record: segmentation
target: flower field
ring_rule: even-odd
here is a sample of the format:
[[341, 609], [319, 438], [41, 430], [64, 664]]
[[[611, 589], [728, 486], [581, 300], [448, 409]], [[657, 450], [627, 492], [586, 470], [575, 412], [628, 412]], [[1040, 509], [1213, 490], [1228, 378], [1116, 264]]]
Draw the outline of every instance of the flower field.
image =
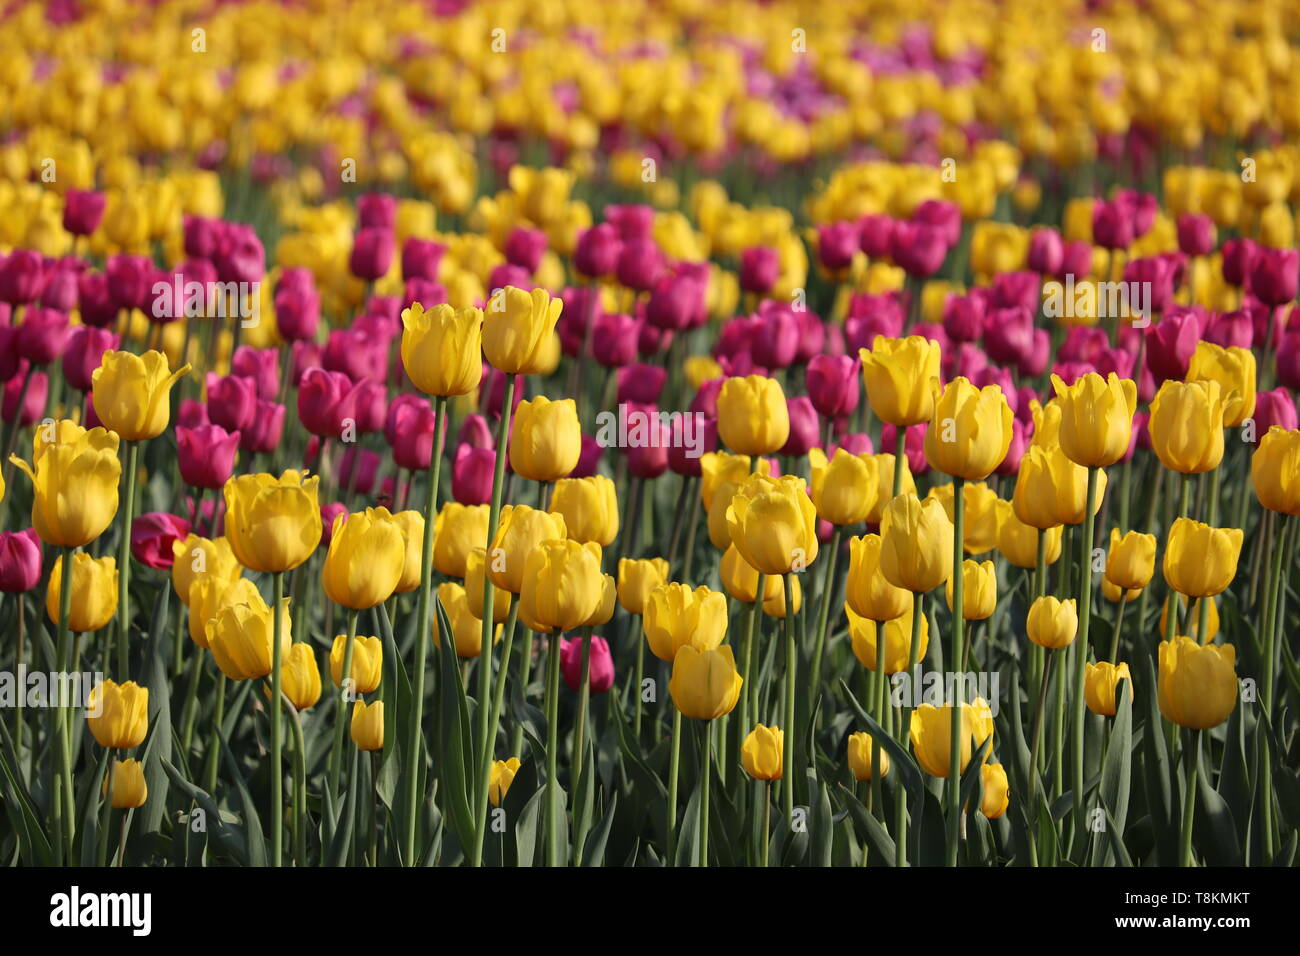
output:
[[1296, 865], [1300, 826], [1300, 316], [1300, 5], [1290, 2], [669, 0], [402, 0], [221, 3], [52, 0], [0, 8], [0, 861], [11, 866], [185, 867], [288, 866], [1208, 867]]

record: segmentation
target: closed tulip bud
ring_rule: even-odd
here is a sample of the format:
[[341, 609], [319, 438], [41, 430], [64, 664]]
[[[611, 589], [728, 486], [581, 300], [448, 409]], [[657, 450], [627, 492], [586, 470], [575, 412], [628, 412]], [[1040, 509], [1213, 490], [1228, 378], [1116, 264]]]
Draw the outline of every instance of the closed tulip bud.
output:
[[744, 739], [741, 749], [742, 767], [751, 778], [764, 781], [781, 780], [783, 775], [784, 733], [781, 728], [774, 726], [770, 728], [760, 723]]
[[425, 398], [407, 392], [395, 397], [386, 409], [383, 430], [386, 441], [392, 451], [394, 461], [399, 467], [414, 470], [427, 470], [432, 462], [436, 420], [435, 413]]
[[1224, 348], [1209, 342], [1201, 341], [1197, 346], [1188, 369], [1187, 381], [1213, 381], [1219, 384], [1223, 395], [1236, 396], [1239, 400], [1227, 409], [1223, 422], [1226, 427], [1236, 427], [1254, 414], [1256, 401], [1256, 364], [1254, 354], [1247, 349], [1235, 347]]
[[258, 400], [253, 423], [248, 429], [240, 432], [240, 448], [245, 451], [266, 454], [273, 452], [279, 447], [283, 431], [285, 412], [285, 405], [273, 402]]
[[[962, 570], [963, 582], [963, 601], [962, 612], [964, 620], [985, 620], [991, 616], [996, 606], [997, 598], [997, 584], [993, 561], [986, 561], [981, 563], [968, 559], [963, 562]], [[946, 584], [946, 599], [950, 611], [952, 611], [953, 589], [951, 577]]]
[[1300, 431], [1273, 426], [1263, 437], [1251, 459], [1251, 474], [1254, 490], [1262, 506], [1274, 512], [1293, 515], [1300, 514]]
[[[209, 623], [207, 630], [209, 650], [222, 673], [232, 680], [245, 680], [265, 677], [272, 672], [275, 622], [270, 608], [257, 596], [249, 594], [249, 600], [242, 603], [226, 603]], [[289, 598], [284, 598], [278, 611], [281, 622], [281, 656], [288, 654], [291, 644], [292, 624], [289, 614]]]
[[198, 646], [206, 650], [210, 647], [209, 633], [215, 619], [222, 609], [228, 605], [245, 603], [254, 604], [261, 602], [260, 594], [251, 580], [239, 577], [233, 580], [211, 574], [203, 574], [195, 579], [190, 591], [190, 597], [188, 629], [190, 638]]
[[418, 301], [402, 312], [403, 330], [401, 344], [401, 354], [403, 365], [413, 384], [424, 394], [443, 397], [468, 394], [479, 386], [482, 373], [481, 355], [483, 334], [483, 312], [476, 308], [456, 309], [443, 303], [426, 312]]
[[1178, 637], [1172, 641], [1159, 643], [1158, 705], [1162, 715], [1173, 723], [1189, 729], [1204, 730], [1217, 726], [1229, 717], [1235, 707], [1238, 695], [1235, 649], [1232, 644], [1202, 645], [1187, 637]]
[[319, 477], [286, 469], [279, 478], [265, 473], [234, 476], [223, 488], [226, 507], [226, 536], [238, 561], [247, 568], [267, 573], [284, 572], [302, 564], [314, 552], [322, 537], [322, 524], [318, 494]]
[[104, 353], [101, 366], [92, 373], [93, 399], [96, 413], [104, 424], [125, 440], [136, 441], [158, 437], [166, 428], [169, 421], [170, 407], [169, 394], [173, 385], [190, 370], [188, 363], [175, 372], [169, 372], [166, 355], [157, 351], [147, 351], [142, 356], [129, 352], [113, 351]]
[[[858, 616], [847, 603], [844, 610], [848, 619], [852, 650], [859, 662], [870, 671], [876, 671], [880, 651], [879, 642], [883, 630], [885, 659], [884, 668], [886, 674], [894, 674], [908, 670], [911, 657], [911, 634], [914, 611], [910, 608], [901, 616], [882, 622]], [[923, 614], [920, 619], [916, 661], [923, 660], [928, 646], [928, 619]]]
[[62, 367], [66, 381], [80, 392], [91, 391], [94, 371], [100, 367], [104, 354], [117, 348], [119, 341], [118, 336], [109, 330], [82, 324], [71, 331], [62, 359]]
[[[1012, 501], [1016, 517], [1033, 527], [1045, 529], [1065, 524], [1080, 524], [1086, 519], [1088, 474], [1086, 468], [1071, 461], [1059, 446], [1031, 446], [1022, 461]], [[1104, 472], [1098, 472], [1094, 514], [1104, 498], [1106, 477]]]
[[877, 335], [870, 350], [863, 349], [859, 352], [868, 401], [876, 416], [895, 426], [909, 426], [928, 421], [933, 417], [934, 405], [933, 383], [938, 383], [940, 376], [941, 349], [938, 343], [924, 337], [890, 338]]
[[1123, 679], [1131, 690], [1132, 680], [1127, 663], [1114, 664], [1106, 662], [1096, 664], [1088, 663], [1085, 676], [1084, 695], [1088, 709], [1101, 716], [1115, 716], [1117, 709], [1117, 690], [1119, 681]]
[[618, 565], [617, 582], [617, 596], [619, 604], [630, 614], [644, 614], [650, 594], [655, 588], [666, 584], [669, 571], [669, 564], [664, 558], [638, 559], [621, 558]]
[[727, 630], [727, 608], [725, 596], [702, 585], [694, 590], [683, 584], [674, 583], [652, 589], [643, 612], [643, 625], [650, 650], [660, 660], [671, 662], [682, 647], [693, 642], [698, 648], [717, 648], [721, 643]]
[[836, 525], [856, 524], [865, 520], [875, 506], [881, 482], [876, 470], [880, 462], [872, 455], [854, 455], [841, 448], [836, 450], [833, 458], [828, 462], [825, 453], [819, 448], [813, 448], [808, 452], [812, 479], [812, 499], [819, 517]]
[[[719, 572], [724, 588], [733, 599], [746, 603], [753, 603], [757, 595], [759, 574], [744, 559], [734, 545], [729, 545], [721, 560]], [[764, 589], [763, 598], [765, 611], [770, 603], [780, 608], [781, 613], [770, 615], [776, 617], [784, 617], [784, 586], [780, 576], [770, 575], [764, 577]]]
[[521, 765], [519, 758], [512, 757], [504, 761], [494, 761], [491, 766], [489, 784], [489, 799], [492, 807], [498, 807], [505, 798], [512, 783]]
[[[875, 776], [873, 764], [873, 740], [870, 734], [863, 732], [850, 734], [847, 745], [848, 764], [854, 779], [860, 782], [872, 780]], [[880, 758], [880, 775], [882, 779], [889, 774], [890, 764], [888, 755], [882, 748], [879, 752]]]
[[476, 448], [462, 443], [457, 449], [453, 463], [452, 480], [452, 493], [456, 501], [466, 505], [486, 504], [490, 502], [495, 466], [495, 451], [490, 448]]
[[281, 674], [282, 691], [297, 711], [308, 710], [318, 702], [322, 691], [320, 674], [313, 648], [308, 643], [300, 642], [292, 645], [282, 661]]
[[493, 367], [507, 374], [533, 374], [540, 371], [553, 344], [553, 333], [563, 307], [561, 299], [553, 299], [543, 288], [527, 292], [510, 285], [492, 295], [484, 312], [482, 337], [483, 353]]
[[[940, 707], [923, 704], [911, 713], [910, 735], [913, 751], [921, 768], [931, 776], [946, 778], [950, 772], [951, 734], [954, 709], [951, 705]], [[960, 708], [959, 751], [959, 774], [964, 772], [973, 754], [993, 733], [993, 720], [987, 702], [977, 698], [972, 704], [963, 703]]]
[[1052, 596], [1044, 596], [1036, 599], [1031, 606], [1027, 616], [1026, 628], [1028, 636], [1032, 642], [1046, 648], [1056, 650], [1068, 646], [1075, 638], [1078, 624], [1075, 598], [1062, 601]]
[[[73, 555], [72, 568], [72, 591], [68, 624], [70, 630], [77, 633], [88, 633], [104, 627], [113, 619], [118, 603], [118, 571], [115, 559], [111, 556], [95, 559], [82, 551]], [[47, 593], [46, 610], [55, 626], [59, 624], [63, 561], [56, 561], [52, 568]]]
[[35, 530], [30, 528], [19, 532], [0, 532], [0, 593], [22, 594], [35, 588], [42, 576], [42, 553], [40, 540]]
[[[1020, 520], [1011, 502], [999, 499], [995, 504], [998, 524], [998, 549], [1012, 565], [1026, 569], [1037, 568], [1037, 553], [1039, 529]], [[1049, 565], [1057, 561], [1061, 555], [1062, 527], [1057, 525], [1041, 532], [1045, 538], [1045, 563]]]
[[[869, 524], [880, 525], [883, 519], [884, 508], [893, 500], [893, 476], [896, 465], [896, 456], [891, 453], [878, 453], [872, 456], [877, 462], [876, 472], [878, 481], [878, 491], [875, 503], [866, 520]], [[909, 456], [905, 454], [903, 458], [900, 494], [917, 494], [917, 489], [909, 461]]]
[[[608, 644], [604, 638], [594, 635], [590, 641], [588, 657], [589, 681], [590, 693], [595, 694], [605, 693], [613, 686], [615, 674], [613, 661]], [[577, 693], [581, 687], [582, 646], [584, 641], [575, 638], [561, 640], [561, 671], [567, 687]]]
[[171, 573], [174, 587], [183, 604], [189, 607], [194, 583], [201, 577], [208, 576], [230, 583], [238, 579], [242, 571], [225, 537], [209, 539], [190, 533], [185, 538], [173, 541]]
[[949, 578], [952, 570], [953, 525], [939, 500], [929, 498], [922, 502], [913, 494], [903, 494], [892, 500], [882, 513], [880, 569], [886, 580], [897, 587], [919, 594], [931, 590]]
[[33, 481], [32, 523], [41, 540], [47, 544], [74, 548], [84, 546], [99, 537], [112, 521], [117, 511], [121, 466], [118, 456], [119, 436], [100, 427], [85, 431], [74, 425], [69, 430], [59, 423], [55, 425], [56, 440], [42, 444], [45, 427], [37, 430], [33, 467], [17, 459], [12, 459]]
[[733, 377], [725, 381], [718, 395], [718, 429], [721, 440], [736, 453], [743, 455], [764, 455], [776, 452], [784, 446], [790, 434], [789, 408], [780, 385], [775, 379], [752, 375], [745, 378]]
[[[353, 638], [353, 653], [349, 675], [353, 683], [353, 689], [359, 693], [370, 693], [378, 688], [382, 677], [382, 643], [378, 637], [358, 637]], [[336, 687], [342, 687], [343, 676], [342, 671], [347, 648], [347, 635], [339, 635], [334, 639], [329, 656], [329, 664], [331, 679]]]
[[1002, 816], [1009, 806], [1009, 784], [1007, 774], [1001, 764], [986, 764], [981, 768], [982, 794], [980, 802], [980, 812], [988, 819], [995, 819]]
[[562, 479], [555, 484], [549, 510], [564, 517], [569, 537], [581, 543], [594, 542], [604, 547], [612, 543], [619, 531], [618, 501], [614, 484], [608, 477], [597, 475], [592, 477]]
[[434, 524], [434, 564], [438, 572], [448, 577], [465, 578], [469, 553], [476, 547], [481, 547], [487, 536], [490, 508], [486, 505], [465, 506], [456, 502], [446, 502], [440, 510]]
[[963, 377], [957, 377], [935, 396], [933, 416], [925, 437], [925, 456], [932, 466], [947, 474], [973, 481], [983, 480], [993, 472], [1006, 456], [1012, 437], [1014, 416], [1000, 388], [992, 385], [979, 390]]
[[1133, 417], [1136, 410], [1137, 394], [1136, 385], [1131, 379], [1120, 379], [1113, 371], [1106, 379], [1094, 372], [1090, 372], [1067, 386], [1059, 376], [1052, 375], [1052, 383], [1060, 403], [1062, 416], [1059, 438], [1062, 449], [1070, 460], [1085, 467], [1106, 467], [1119, 461], [1129, 449]]
[[1185, 474], [1199, 474], [1215, 469], [1222, 459], [1224, 450], [1223, 428], [1230, 421], [1236, 419], [1241, 400], [1240, 396], [1227, 394], [1218, 380], [1199, 380], [1182, 383], [1170, 380], [1162, 384], [1151, 404], [1148, 431], [1153, 449], [1165, 468]]
[[402, 577], [406, 559], [406, 542], [401, 528], [387, 509], [380, 507], [336, 518], [322, 573], [322, 580], [326, 594], [335, 603], [356, 610], [369, 608], [385, 601], [393, 594]]
[[496, 587], [517, 595], [521, 593], [524, 581], [524, 566], [529, 553], [543, 541], [567, 538], [567, 525], [562, 515], [546, 513], [523, 505], [502, 508], [497, 534], [486, 556], [488, 577]]
[[1177, 518], [1169, 531], [1163, 563], [1164, 577], [1169, 586], [1182, 594], [1194, 597], [1212, 596], [1223, 592], [1231, 583], [1235, 576], [1244, 535], [1240, 528], [1215, 528], [1188, 518]]
[[1129, 603], [1141, 595], [1143, 589], [1123, 589], [1113, 584], [1103, 576], [1101, 583], [1102, 596], [1110, 603], [1118, 603], [1122, 598], [1125, 603]]
[[408, 510], [391, 515], [402, 533], [405, 546], [405, 557], [402, 572], [394, 592], [398, 594], [407, 593], [419, 586], [421, 579], [422, 547], [424, 528], [424, 520], [420, 511]]
[[1105, 578], [1117, 587], [1127, 589], [1142, 589], [1149, 583], [1154, 572], [1156, 540], [1154, 535], [1130, 531], [1121, 536], [1119, 529], [1111, 529], [1110, 544], [1104, 572]]
[[[482, 641], [481, 618], [470, 611], [470, 590], [455, 582], [443, 582], [437, 588], [437, 598], [444, 610], [451, 628], [456, 657], [463, 659], [477, 657], [481, 654]], [[432, 638], [436, 647], [442, 648], [439, 620], [435, 612], [432, 624]], [[482, 607], [482, 586], [480, 580], [477, 597], [480, 612]], [[499, 623], [494, 632], [494, 640], [499, 642], [501, 635]], [[506, 615], [502, 612], [496, 620], [503, 620]]]
[[130, 681], [120, 685], [111, 680], [106, 680], [92, 689], [87, 701], [87, 724], [97, 743], [103, 747], [117, 749], [131, 749], [140, 745], [145, 739], [148, 729], [148, 689]]
[[857, 614], [874, 621], [892, 620], [910, 612], [913, 601], [910, 592], [891, 583], [885, 578], [880, 568], [882, 540], [879, 535], [873, 534], [849, 539], [850, 561], [845, 587], [846, 604]]
[[790, 476], [774, 478], [756, 474], [749, 477], [737, 489], [725, 514], [730, 539], [747, 563], [762, 574], [780, 574], [802, 571], [812, 564], [818, 553], [815, 507], [805, 492], [804, 480]]
[[[485, 548], [479, 547], [471, 550], [467, 558], [464, 588], [466, 592], [468, 610], [473, 617], [481, 622], [483, 614]], [[499, 625], [507, 619], [513, 593], [496, 586], [493, 592], [493, 621]]]
[[685, 716], [701, 720], [712, 720], [730, 713], [737, 703], [743, 681], [736, 668], [732, 651], [729, 646], [705, 647], [686, 642], [677, 652], [673, 660], [669, 689], [675, 706]]
[[177, 426], [176, 431], [178, 464], [182, 480], [188, 485], [199, 488], [210, 489], [222, 487], [231, 476], [241, 439], [241, 432], [227, 432], [222, 426], [209, 424], [194, 429]]
[[860, 362], [847, 355], [817, 355], [808, 364], [806, 378], [808, 393], [813, 405], [820, 414], [829, 418], [836, 418], [850, 414], [857, 409], [860, 395], [858, 380]]
[[384, 703], [381, 699], [368, 705], [362, 701], [356, 701], [353, 708], [350, 732], [353, 742], [361, 751], [371, 751], [382, 750], [384, 743]]
[[604, 601], [606, 576], [601, 573], [601, 553], [598, 545], [584, 545], [568, 539], [558, 540], [544, 540], [530, 552], [525, 560], [519, 604], [520, 619], [533, 630], [544, 633], [554, 630], [567, 631], [586, 624], [598, 615]]
[[[142, 763], [134, 758], [123, 761], [114, 760], [114, 767], [111, 774], [112, 788], [111, 804], [113, 809], [133, 809], [141, 807], [147, 801], [148, 791]], [[101, 789], [101, 795], [106, 795], [110, 777], [106, 776]]]
[[574, 400], [552, 401], [543, 396], [519, 402], [511, 427], [509, 457], [511, 467], [519, 476], [533, 481], [552, 482], [569, 475], [577, 464], [581, 453], [581, 431]]
[[[997, 504], [999, 500], [993, 489], [983, 482], [966, 482], [963, 487], [964, 520], [963, 547], [966, 554], [977, 555], [993, 550], [997, 546], [998, 518]], [[932, 487], [926, 498], [935, 498], [941, 502], [950, 520], [954, 520], [954, 483]]]

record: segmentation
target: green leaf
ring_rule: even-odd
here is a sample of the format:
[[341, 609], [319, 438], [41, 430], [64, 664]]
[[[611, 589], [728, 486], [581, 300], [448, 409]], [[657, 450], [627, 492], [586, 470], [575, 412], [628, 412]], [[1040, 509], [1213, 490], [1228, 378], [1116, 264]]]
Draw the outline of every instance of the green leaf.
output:
[[873, 851], [870, 862], [874, 865], [894, 866], [896, 849], [895, 842], [880, 822], [869, 812], [848, 787], [841, 783], [839, 787], [850, 815], [855, 824], [855, 830], [863, 835]]
[[924, 788], [924, 781], [920, 771], [910, 754], [872, 719], [862, 707], [842, 678], [839, 682], [841, 691], [852, 708], [866, 725], [874, 741], [879, 741], [880, 745], [890, 756], [891, 770], [899, 775], [905, 789], [914, 797]]
[[[438, 775], [450, 823], [462, 846], [472, 845], [475, 829], [471, 800], [474, 759], [473, 733], [459, 667], [454, 650], [454, 642], [448, 640], [435, 652], [439, 668], [439, 693], [441, 700], [441, 718], [437, 735], [439, 758]], [[440, 634], [450, 635], [452, 630], [444, 608], [435, 594], [435, 606]]]
[[[1113, 811], [1114, 817], [1108, 826], [1118, 830], [1118, 839], [1122, 842], [1127, 813], [1131, 783], [1132, 733], [1132, 683], [1122, 679], [1116, 686], [1116, 713], [1114, 717], [1100, 779], [1099, 796], [1109, 815]], [[1103, 845], [1098, 842], [1092, 858], [1093, 865], [1104, 865], [1106, 861]]]
[[582, 866], [587, 867], [603, 866], [606, 848], [616, 813], [618, 801], [617, 793], [612, 793], [609, 806], [597, 827], [590, 834], [583, 849]]

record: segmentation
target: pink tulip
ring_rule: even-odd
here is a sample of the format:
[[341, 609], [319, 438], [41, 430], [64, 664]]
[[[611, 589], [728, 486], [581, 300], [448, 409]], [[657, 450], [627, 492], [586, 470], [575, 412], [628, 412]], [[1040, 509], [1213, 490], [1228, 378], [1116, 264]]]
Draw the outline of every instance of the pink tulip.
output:
[[170, 569], [174, 561], [173, 542], [182, 540], [190, 533], [191, 525], [189, 521], [169, 513], [155, 512], [138, 515], [132, 523], [130, 541], [131, 553], [138, 562], [155, 569]]
[[[588, 673], [590, 693], [595, 694], [605, 693], [613, 686], [615, 675], [614, 665], [607, 641], [601, 637], [593, 635], [590, 639], [588, 654]], [[561, 666], [565, 681], [570, 690], [576, 692], [581, 688], [582, 670], [582, 652], [583, 638], [561, 640]]]
[[38, 586], [42, 577], [42, 544], [35, 530], [30, 528], [22, 531], [0, 533], [0, 593], [25, 593]]
[[231, 476], [242, 435], [239, 431], [229, 432], [219, 425], [203, 425], [196, 428], [189, 428], [177, 425], [176, 432], [178, 461], [181, 477], [186, 484], [198, 488], [213, 489], [222, 487]]

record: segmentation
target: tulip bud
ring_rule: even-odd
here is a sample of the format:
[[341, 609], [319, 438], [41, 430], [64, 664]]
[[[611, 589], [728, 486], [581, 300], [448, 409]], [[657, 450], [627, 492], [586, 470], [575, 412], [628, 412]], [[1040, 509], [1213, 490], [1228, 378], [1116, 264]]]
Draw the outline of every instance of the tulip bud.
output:
[[[939, 707], [923, 703], [911, 714], [910, 737], [913, 751], [921, 768], [933, 777], [946, 778], [950, 771], [952, 724], [955, 708], [951, 705]], [[963, 774], [974, 752], [993, 734], [993, 720], [987, 704], [983, 699], [976, 699], [973, 703], [960, 705], [959, 755], [958, 772]]]
[[731, 712], [738, 700], [743, 680], [736, 669], [732, 649], [728, 646], [703, 648], [693, 642], [680, 647], [673, 659], [669, 689], [675, 706], [685, 716], [701, 720], [711, 720]]
[[[614, 665], [608, 644], [604, 638], [597, 636], [591, 636], [588, 659], [590, 693], [595, 694], [605, 693], [613, 686], [615, 674]], [[582, 639], [561, 639], [561, 668], [567, 687], [577, 693], [581, 687], [581, 677]]]
[[[996, 606], [997, 596], [997, 586], [993, 561], [978, 562], [968, 559], [963, 562], [962, 570], [963, 582], [963, 601], [962, 612], [964, 620], [985, 620], [991, 616]], [[946, 597], [949, 610], [952, 611], [953, 589], [952, 578], [948, 579], [946, 587]]]
[[[382, 676], [382, 643], [378, 637], [359, 637], [353, 638], [351, 667], [348, 676], [353, 681], [353, 690], [358, 693], [371, 693], [379, 687]], [[348, 640], [345, 634], [334, 638], [329, 657], [330, 678], [336, 687], [343, 687], [343, 667]]]
[[770, 728], [760, 723], [746, 737], [741, 746], [742, 767], [749, 776], [756, 780], [769, 781], [783, 779], [784, 733], [781, 728], [774, 726]]
[[1027, 616], [1027, 634], [1032, 642], [1048, 649], [1060, 649], [1069, 645], [1075, 638], [1077, 627], [1076, 599], [1061, 601], [1051, 596], [1044, 596], [1036, 599], [1031, 606]]
[[354, 610], [369, 608], [386, 601], [394, 592], [401, 579], [406, 559], [406, 542], [401, 528], [387, 509], [380, 507], [349, 515], [346, 521], [336, 519], [322, 573], [322, 580], [326, 594], [334, 602]]
[[42, 576], [42, 554], [40, 540], [34, 528], [16, 532], [0, 532], [0, 593], [22, 594], [35, 588]]
[[498, 807], [505, 798], [521, 764], [519, 758], [512, 757], [504, 761], [494, 761], [491, 767], [489, 783], [489, 799], [493, 807]]
[[1129, 589], [1142, 589], [1149, 583], [1154, 571], [1156, 540], [1154, 535], [1130, 531], [1122, 535], [1117, 528], [1111, 528], [1110, 544], [1104, 572], [1105, 578], [1118, 588]]
[[125, 440], [136, 441], [157, 437], [168, 425], [170, 410], [168, 395], [173, 385], [190, 370], [189, 364], [174, 372], [168, 373], [166, 357], [159, 351], [147, 351], [141, 356], [129, 352], [113, 351], [104, 354], [102, 365], [92, 373], [92, 387], [96, 412], [105, 424]]
[[1084, 695], [1088, 709], [1094, 713], [1103, 716], [1115, 716], [1117, 709], [1117, 692], [1118, 684], [1121, 679], [1126, 681], [1131, 692], [1132, 680], [1127, 663], [1112, 664], [1103, 661], [1095, 665], [1088, 662], [1085, 678]]
[[[72, 568], [72, 591], [68, 624], [68, 629], [78, 634], [92, 632], [105, 626], [113, 619], [118, 603], [118, 571], [116, 561], [111, 555], [96, 560], [82, 551], [73, 555]], [[54, 626], [59, 624], [63, 561], [56, 561], [52, 568], [47, 590], [46, 609]]]
[[148, 704], [149, 690], [129, 681], [120, 685], [110, 679], [93, 687], [87, 701], [87, 724], [97, 743], [103, 747], [117, 749], [132, 749], [143, 742], [148, 730]]
[[384, 739], [384, 701], [376, 701], [368, 705], [359, 699], [354, 705], [350, 729], [351, 739], [361, 751], [374, 751], [383, 749]]
[[[847, 744], [848, 764], [855, 781], [868, 781], [874, 779], [873, 758], [873, 741], [871, 735], [863, 731], [849, 735]], [[884, 750], [879, 749], [882, 780], [889, 773], [890, 765], [888, 754]]]
[[[858, 616], [847, 603], [844, 608], [849, 622], [851, 649], [861, 665], [874, 673], [877, 669], [881, 650], [882, 632], [884, 643], [884, 670], [887, 675], [907, 671], [912, 660], [911, 635], [913, 620], [913, 611], [910, 607], [901, 616], [882, 622]], [[920, 619], [916, 657], [917, 661], [923, 660], [928, 646], [928, 619], [923, 614]]]
[[322, 527], [318, 490], [319, 476], [307, 478], [300, 472], [287, 470], [278, 479], [268, 474], [241, 475], [231, 478], [224, 487], [226, 510], [225, 530], [235, 556], [244, 567], [268, 573], [282, 572], [299, 566], [313, 553], [321, 539]]
[[1244, 534], [1242, 530], [1233, 528], [1220, 529], [1186, 518], [1177, 518], [1169, 531], [1163, 562], [1164, 578], [1171, 588], [1189, 597], [1203, 597], [1217, 595], [1226, 589], [1235, 577]]
[[1173, 723], [1194, 730], [1205, 730], [1219, 725], [1229, 717], [1236, 705], [1238, 694], [1238, 680], [1235, 671], [1235, 649], [1233, 645], [1200, 644], [1186, 637], [1177, 637], [1174, 641], [1161, 642], [1158, 649], [1158, 703], [1161, 714]]

